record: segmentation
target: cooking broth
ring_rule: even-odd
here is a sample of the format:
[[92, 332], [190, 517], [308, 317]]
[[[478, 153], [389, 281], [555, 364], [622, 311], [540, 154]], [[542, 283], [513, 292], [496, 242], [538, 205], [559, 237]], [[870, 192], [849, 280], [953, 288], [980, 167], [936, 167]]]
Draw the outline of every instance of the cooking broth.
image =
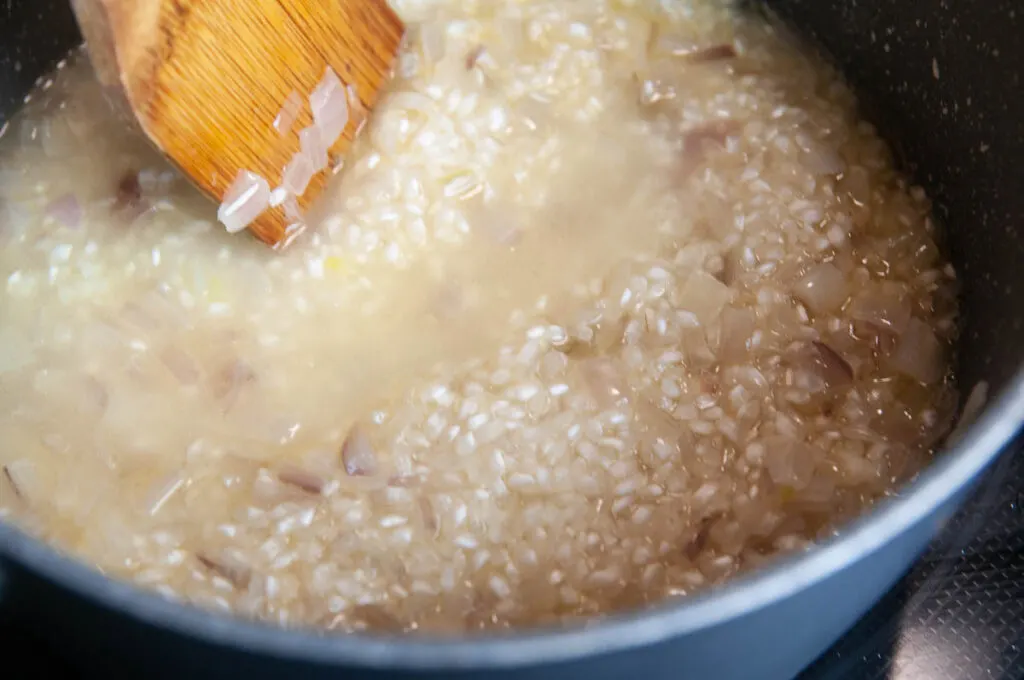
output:
[[0, 515], [106, 572], [187, 602], [285, 624], [330, 628], [450, 632], [566, 621], [687, 595], [818, 539], [918, 473], [949, 426], [957, 403], [949, 362], [956, 329], [955, 273], [940, 251], [927, 197], [895, 170], [887, 147], [857, 114], [854, 98], [833, 69], [763, 21], [711, 0], [480, 3], [469, 0], [394, 0], [410, 31], [396, 78], [305, 231], [281, 254], [216, 224], [216, 210], [112, 115], [83, 55], [74, 54], [36, 90], [0, 141]]

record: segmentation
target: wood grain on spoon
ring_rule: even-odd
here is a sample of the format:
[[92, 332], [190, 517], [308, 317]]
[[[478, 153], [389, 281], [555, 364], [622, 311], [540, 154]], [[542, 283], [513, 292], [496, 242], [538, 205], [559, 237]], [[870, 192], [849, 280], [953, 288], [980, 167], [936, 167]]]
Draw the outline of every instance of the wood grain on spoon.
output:
[[[330, 147], [331, 157], [338, 158], [347, 150], [391, 74], [405, 27], [384, 0], [71, 0], [102, 83], [116, 88], [150, 140], [205, 192], [220, 203], [241, 170], [264, 177], [272, 190], [282, 185], [282, 172], [300, 148], [300, 131], [314, 124], [308, 96], [323, 79], [328, 66], [353, 90], [359, 102], [349, 102], [349, 118], [340, 137]], [[322, 191], [331, 166], [316, 173], [300, 197], [264, 211], [247, 227], [262, 241], [277, 246], [296, 230], [296, 208], [304, 212]], [[274, 123], [288, 100], [302, 104], [288, 130]]]

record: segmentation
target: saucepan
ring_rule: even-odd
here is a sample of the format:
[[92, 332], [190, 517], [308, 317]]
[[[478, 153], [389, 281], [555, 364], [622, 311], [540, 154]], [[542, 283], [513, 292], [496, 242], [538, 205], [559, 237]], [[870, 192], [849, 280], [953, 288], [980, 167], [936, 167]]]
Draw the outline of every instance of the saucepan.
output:
[[[989, 397], [982, 412], [917, 480], [827, 541], [711, 591], [640, 612], [626, 612], [585, 626], [446, 640], [365, 635], [332, 636], [273, 628], [186, 607], [111, 579], [61, 555], [13, 527], [0, 523], [0, 606], [33, 623], [39, 633], [96, 670], [130, 670], [142, 677], [343, 677], [616, 678], [641, 676], [732, 679], [792, 677], [822, 653], [900, 578], [971, 491], [974, 484], [1020, 430], [1024, 418], [1024, 111], [1022, 92], [1024, 12], [1013, 0], [917, 0], [771, 0], [767, 9], [751, 5], [750, 11], [770, 11], [836, 63], [859, 95], [865, 113], [895, 148], [904, 168], [934, 197], [937, 215], [948, 229], [948, 248], [960, 277], [963, 324], [957, 367], [962, 389], [985, 383]], [[0, 5], [0, 123], [14, 112], [34, 82], [80, 40], [66, 0], [17, 0]]]

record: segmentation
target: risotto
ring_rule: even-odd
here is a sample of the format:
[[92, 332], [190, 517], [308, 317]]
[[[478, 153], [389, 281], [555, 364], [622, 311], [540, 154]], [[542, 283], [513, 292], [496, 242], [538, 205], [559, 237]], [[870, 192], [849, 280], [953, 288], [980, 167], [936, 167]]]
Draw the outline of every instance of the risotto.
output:
[[394, 82], [302, 233], [281, 253], [223, 229], [212, 206], [112, 115], [83, 55], [74, 54], [34, 92], [0, 139], [0, 515], [109, 574], [189, 603], [290, 626], [451, 633], [569, 621], [688, 595], [821, 538], [920, 471], [950, 426], [958, 402], [949, 367], [956, 330], [956, 286], [923, 190], [909, 185], [837, 74], [766, 21], [716, 1], [393, 0], [410, 29]]

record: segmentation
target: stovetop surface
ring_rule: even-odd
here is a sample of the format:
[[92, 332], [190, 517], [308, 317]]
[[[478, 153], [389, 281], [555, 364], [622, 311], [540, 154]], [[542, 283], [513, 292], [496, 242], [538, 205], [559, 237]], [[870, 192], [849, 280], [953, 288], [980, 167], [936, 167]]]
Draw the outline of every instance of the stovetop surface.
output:
[[834, 647], [800, 676], [800, 680], [830, 680], [834, 678], [865, 680], [1024, 680], [1024, 483], [1024, 450], [1019, 444], [1001, 458], [985, 478], [973, 498], [952, 521], [918, 564]]
[[[1001, 458], [985, 478], [973, 498], [951, 522], [914, 569], [836, 645], [801, 674], [798, 680], [1024, 680], [1024, 467], [1024, 448], [1019, 444]], [[88, 678], [88, 669], [79, 667], [74, 659], [62, 658], [59, 649], [48, 647], [19, 628], [16, 621], [0, 622], [0, 648], [7, 668], [32, 669], [30, 677]], [[13, 673], [12, 680], [30, 676]]]

